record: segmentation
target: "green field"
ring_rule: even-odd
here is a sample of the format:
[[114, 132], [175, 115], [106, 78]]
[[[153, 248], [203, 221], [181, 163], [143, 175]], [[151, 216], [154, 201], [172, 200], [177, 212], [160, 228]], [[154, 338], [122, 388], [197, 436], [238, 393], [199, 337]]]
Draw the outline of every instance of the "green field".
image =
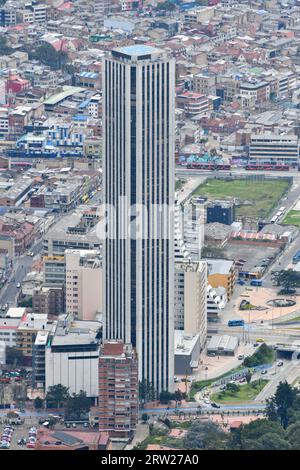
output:
[[294, 225], [298, 227], [300, 227], [300, 210], [292, 210], [288, 212], [282, 223], [288, 225]]
[[211, 400], [221, 404], [240, 403], [254, 400], [258, 394], [264, 387], [268, 381], [260, 379], [249, 384], [241, 385], [239, 391], [234, 393], [226, 390], [221, 392], [216, 393], [211, 396]]
[[261, 180], [261, 181], [242, 179], [233, 180], [215, 179], [210, 178], [198, 187], [193, 194], [207, 197], [211, 200], [224, 200], [233, 198], [237, 198], [241, 203], [247, 201], [246, 205], [242, 204], [236, 207], [236, 215], [253, 218], [264, 218], [270, 214], [272, 210], [276, 207], [279, 201], [288, 190], [290, 185], [289, 181], [285, 179]]

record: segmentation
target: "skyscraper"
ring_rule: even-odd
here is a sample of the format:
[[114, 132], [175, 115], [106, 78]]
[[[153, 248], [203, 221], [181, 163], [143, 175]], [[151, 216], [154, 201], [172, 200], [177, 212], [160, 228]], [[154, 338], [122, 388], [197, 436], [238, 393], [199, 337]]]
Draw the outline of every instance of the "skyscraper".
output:
[[139, 380], [146, 379], [159, 391], [166, 389], [172, 390], [174, 377], [174, 318], [174, 241], [173, 236], [174, 170], [174, 81], [175, 69], [174, 60], [158, 49], [141, 45], [118, 48], [105, 58], [103, 92], [104, 202], [114, 207], [112, 211], [107, 210], [108, 232], [104, 245], [104, 337], [108, 339], [120, 339], [136, 347], [138, 355]]

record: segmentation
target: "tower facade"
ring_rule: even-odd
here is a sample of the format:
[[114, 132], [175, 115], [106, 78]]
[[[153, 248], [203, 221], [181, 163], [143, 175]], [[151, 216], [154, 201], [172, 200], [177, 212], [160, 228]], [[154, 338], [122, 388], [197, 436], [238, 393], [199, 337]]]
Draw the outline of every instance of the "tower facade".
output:
[[174, 236], [173, 232], [174, 180], [174, 81], [175, 69], [174, 60], [158, 49], [147, 46], [129, 46], [114, 50], [105, 59], [103, 93], [104, 202], [110, 207], [106, 212], [108, 232], [104, 242], [104, 337], [108, 339], [120, 339], [136, 347], [138, 358], [139, 380], [146, 379], [153, 384], [158, 392], [164, 389], [172, 390], [174, 378], [174, 311]]

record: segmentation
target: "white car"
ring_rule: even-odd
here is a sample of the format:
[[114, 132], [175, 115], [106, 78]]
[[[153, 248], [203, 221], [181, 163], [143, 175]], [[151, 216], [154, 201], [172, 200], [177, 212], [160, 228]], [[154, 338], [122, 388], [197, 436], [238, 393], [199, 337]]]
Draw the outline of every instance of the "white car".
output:
[[18, 282], [16, 285], [17, 288], [20, 288], [21, 286], [22, 285]]

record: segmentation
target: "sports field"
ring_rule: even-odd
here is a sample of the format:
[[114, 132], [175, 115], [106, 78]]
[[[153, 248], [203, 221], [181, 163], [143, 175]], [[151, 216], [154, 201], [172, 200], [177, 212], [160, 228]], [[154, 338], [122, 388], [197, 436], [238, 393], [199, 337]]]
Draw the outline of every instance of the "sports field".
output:
[[194, 195], [204, 196], [211, 200], [228, 200], [235, 198], [238, 205], [236, 208], [236, 215], [253, 218], [266, 218], [277, 205], [279, 201], [288, 190], [290, 184], [288, 180], [282, 178], [278, 179], [256, 181], [256, 180], [239, 179], [235, 180], [215, 179], [206, 179], [206, 182], [202, 184], [195, 190]]

